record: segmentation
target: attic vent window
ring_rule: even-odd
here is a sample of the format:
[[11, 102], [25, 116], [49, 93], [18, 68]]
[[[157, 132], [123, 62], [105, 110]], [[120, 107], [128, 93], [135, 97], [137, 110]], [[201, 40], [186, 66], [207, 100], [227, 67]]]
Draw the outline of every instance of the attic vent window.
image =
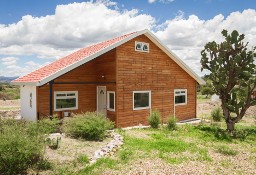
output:
[[136, 41], [135, 44], [135, 50], [141, 52], [149, 52], [149, 43], [139, 42]]

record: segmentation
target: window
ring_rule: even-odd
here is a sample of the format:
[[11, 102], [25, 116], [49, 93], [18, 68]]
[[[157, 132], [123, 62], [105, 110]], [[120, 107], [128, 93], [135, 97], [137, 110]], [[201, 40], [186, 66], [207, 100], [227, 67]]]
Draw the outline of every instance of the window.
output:
[[107, 91], [107, 109], [110, 111], [115, 111], [115, 92], [113, 91]]
[[175, 105], [186, 105], [187, 103], [187, 89], [176, 89], [175, 91], [174, 89], [175, 101]]
[[55, 91], [54, 94], [54, 109], [55, 111], [70, 110], [78, 109], [78, 92], [76, 91]]
[[133, 110], [147, 109], [151, 107], [151, 91], [133, 91]]
[[145, 52], [149, 52], [149, 44], [147, 43], [141, 42], [137, 42], [136, 40], [135, 45], [135, 49], [136, 51]]

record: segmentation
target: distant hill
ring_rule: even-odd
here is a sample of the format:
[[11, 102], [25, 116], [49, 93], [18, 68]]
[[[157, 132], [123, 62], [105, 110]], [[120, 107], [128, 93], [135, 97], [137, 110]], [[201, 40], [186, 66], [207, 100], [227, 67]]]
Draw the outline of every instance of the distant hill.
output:
[[10, 77], [0, 76], [0, 82], [9, 82], [19, 77]]

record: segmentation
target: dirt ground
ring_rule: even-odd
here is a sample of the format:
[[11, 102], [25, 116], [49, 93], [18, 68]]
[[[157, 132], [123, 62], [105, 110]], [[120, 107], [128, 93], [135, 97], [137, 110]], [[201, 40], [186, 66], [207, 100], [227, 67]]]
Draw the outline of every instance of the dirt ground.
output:
[[[219, 108], [221, 104], [217, 102], [212, 102], [209, 100], [210, 101], [202, 102], [198, 102], [197, 105], [197, 118], [206, 119], [210, 118], [211, 111], [215, 108], [219, 106]], [[245, 117], [240, 121], [243, 122], [243, 121], [248, 124], [250, 124], [248, 123], [255, 124], [256, 124], [256, 106], [251, 106], [246, 112]]]
[[6, 100], [4, 101], [5, 100], [0, 100], [0, 107], [20, 107], [20, 99], [16, 100]]
[[8, 118], [12, 118], [19, 119], [20, 117], [20, 100], [0, 100], [0, 117]]
[[79, 158], [79, 156], [84, 156], [85, 154], [88, 158], [92, 158], [94, 155], [95, 151], [104, 146], [111, 140], [110, 136], [102, 141], [89, 141], [67, 137], [63, 134], [61, 137], [59, 148], [55, 150], [51, 149], [47, 146], [45, 152], [45, 156], [49, 161], [59, 165], [61, 164], [65, 164], [72, 163], [74, 160]]

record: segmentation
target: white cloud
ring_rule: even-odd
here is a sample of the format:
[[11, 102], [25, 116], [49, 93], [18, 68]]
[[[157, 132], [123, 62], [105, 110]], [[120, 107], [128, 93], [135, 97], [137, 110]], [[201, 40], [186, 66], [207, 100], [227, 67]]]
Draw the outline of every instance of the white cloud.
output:
[[114, 2], [110, 0], [96, 0], [96, 3], [101, 4], [103, 4], [107, 6], [113, 6], [117, 9], [118, 9], [117, 4], [118, 6], [117, 2]]
[[93, 43], [98, 42], [126, 33], [147, 28], [151, 29], [155, 22], [152, 16], [144, 14], [139, 14], [138, 9], [126, 10], [111, 9], [111, 7], [116, 5], [116, 3], [106, 0], [102, 0], [94, 3], [90, 2], [76, 3], [65, 5], [59, 5], [56, 7], [55, 14], [42, 17], [34, 17], [30, 15], [23, 16], [19, 22], [8, 25], [0, 25], [0, 54], [21, 55], [25, 55], [36, 54], [42, 57], [57, 57], [65, 55], [69, 51], [77, 49]]
[[175, 0], [160, 0], [161, 3], [170, 3], [174, 1]]
[[[175, 0], [158, 0], [160, 3], [164, 3], [165, 4], [173, 2]], [[157, 0], [148, 0], [148, 3], [155, 3]]]
[[0, 60], [2, 60], [2, 64], [8, 67], [9, 66], [15, 65], [17, 61], [19, 58], [15, 57], [5, 57]]
[[204, 46], [207, 42], [215, 40], [217, 43], [223, 40], [221, 33], [222, 29], [226, 29], [231, 33], [235, 28], [240, 33], [244, 33], [246, 38], [249, 42], [251, 46], [256, 45], [256, 10], [249, 9], [242, 12], [234, 12], [230, 14], [227, 18], [220, 14], [209, 20], [202, 20], [194, 15], [190, 15], [186, 20], [183, 15], [179, 15], [175, 18], [167, 21], [163, 24], [161, 26], [155, 33], [159, 38], [162, 41], [181, 58], [199, 75], [204, 75], [200, 71], [200, 60], [201, 56], [200, 53]]
[[24, 63], [24, 66], [21, 66], [17, 65], [17, 60], [19, 60], [19, 58], [15, 57], [4, 57], [6, 58], [2, 58], [2, 63], [5, 67], [4, 69], [0, 69], [0, 76], [4, 75], [5, 76], [12, 77], [17, 76], [21, 76], [40, 68], [50, 63], [51, 62], [46, 62], [42, 64], [37, 63], [33, 61], [29, 61]]
[[156, 0], [148, 0], [149, 3], [153, 3], [157, 1]]

